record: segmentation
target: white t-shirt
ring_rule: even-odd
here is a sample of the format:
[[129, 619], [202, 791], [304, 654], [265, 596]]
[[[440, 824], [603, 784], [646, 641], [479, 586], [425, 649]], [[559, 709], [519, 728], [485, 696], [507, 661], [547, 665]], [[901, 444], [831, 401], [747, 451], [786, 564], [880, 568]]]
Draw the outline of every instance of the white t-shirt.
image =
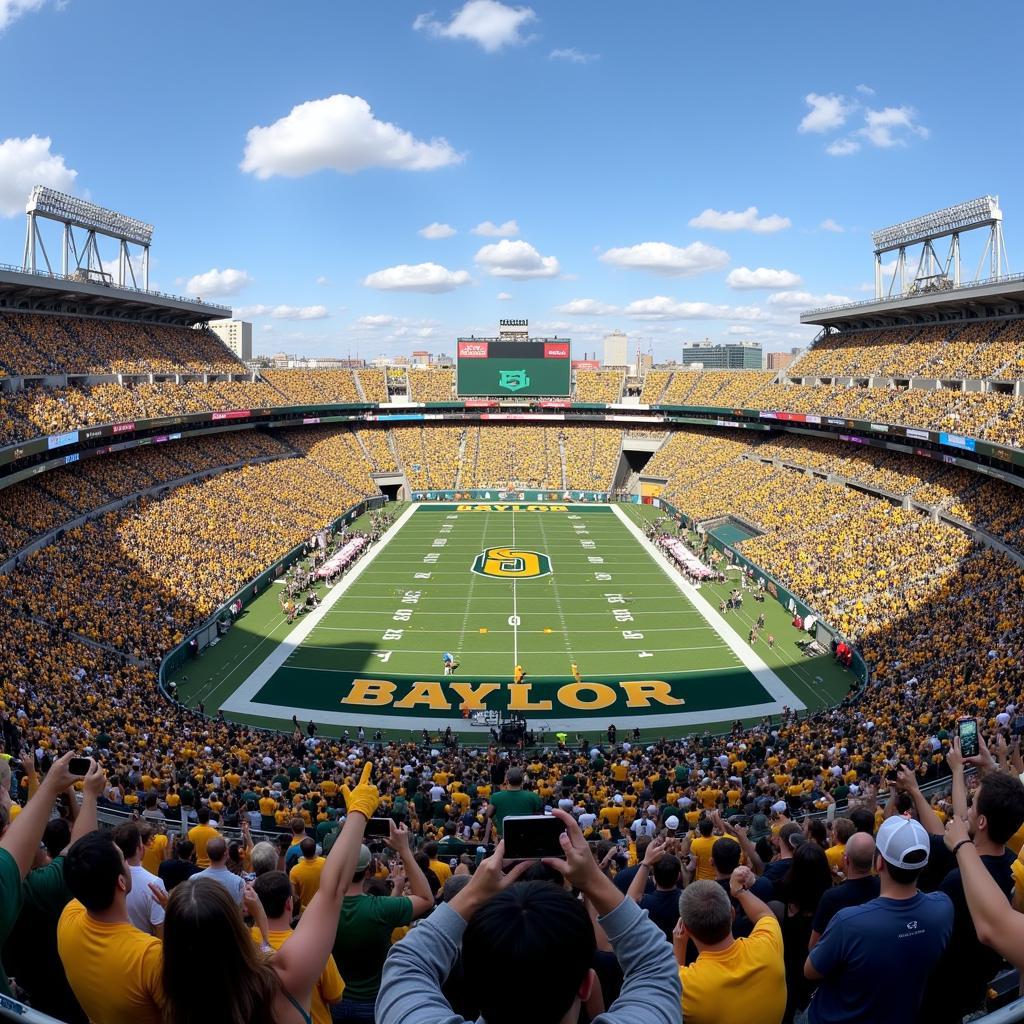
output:
[[163, 923], [165, 912], [153, 895], [149, 888], [150, 882], [166, 893], [165, 885], [158, 876], [153, 874], [140, 865], [129, 865], [132, 882], [132, 887], [126, 898], [127, 911], [131, 924], [146, 934], [156, 935], [155, 927]]
[[582, 830], [593, 826], [597, 819], [596, 813], [586, 812], [579, 816], [579, 824]]

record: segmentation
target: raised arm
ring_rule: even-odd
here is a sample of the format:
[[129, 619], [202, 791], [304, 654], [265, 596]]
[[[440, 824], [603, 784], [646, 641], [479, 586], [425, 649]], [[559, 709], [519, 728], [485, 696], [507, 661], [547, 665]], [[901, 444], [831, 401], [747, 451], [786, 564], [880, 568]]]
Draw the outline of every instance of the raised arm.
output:
[[943, 823], [928, 801], [921, 792], [916, 775], [912, 769], [905, 765], [901, 765], [897, 774], [897, 782], [910, 797], [916, 809], [920, 823], [932, 835], [942, 835], [944, 831]]
[[969, 838], [966, 822], [954, 816], [947, 824], [944, 837], [947, 847], [955, 852], [971, 917], [979, 940], [994, 949], [1020, 970], [1024, 970], [1024, 915], [1014, 910], [984, 864], [974, 844]]
[[773, 912], [768, 905], [753, 893], [750, 888], [756, 881], [756, 877], [753, 871], [748, 868], [740, 866], [734, 869], [730, 878], [730, 893], [738, 901], [744, 912], [751, 922], [755, 923], [763, 917], [774, 916]]
[[410, 891], [409, 897], [413, 904], [413, 918], [422, 917], [434, 907], [434, 897], [427, 878], [416, 862], [411, 849], [409, 829], [403, 825], [397, 825], [392, 821], [390, 827], [390, 834], [386, 842], [389, 847], [397, 852], [401, 859]]
[[67, 769], [73, 753], [68, 752], [55, 762], [39, 786], [35, 796], [27, 802], [21, 812], [10, 825], [0, 841], [0, 849], [6, 850], [15, 861], [22, 877], [26, 876], [30, 870], [55, 801], [60, 792], [76, 780]]
[[664, 838], [658, 838], [650, 843], [627, 891], [627, 897], [640, 904], [644, 896], [647, 883], [654, 865], [666, 854]]
[[370, 781], [372, 763], [367, 761], [358, 784], [350, 793], [347, 786], [342, 789], [348, 809], [346, 821], [337, 840], [332, 847], [322, 870], [319, 890], [303, 913], [291, 938], [276, 954], [273, 964], [285, 990], [304, 1006], [309, 1006], [312, 990], [325, 966], [336, 936], [339, 917], [344, 894], [355, 873], [366, 821], [376, 811], [379, 801], [377, 789]]
[[71, 832], [69, 846], [80, 838], [98, 829], [97, 806], [99, 796], [105, 791], [107, 780], [105, 773], [94, 759], [83, 781], [83, 798]]

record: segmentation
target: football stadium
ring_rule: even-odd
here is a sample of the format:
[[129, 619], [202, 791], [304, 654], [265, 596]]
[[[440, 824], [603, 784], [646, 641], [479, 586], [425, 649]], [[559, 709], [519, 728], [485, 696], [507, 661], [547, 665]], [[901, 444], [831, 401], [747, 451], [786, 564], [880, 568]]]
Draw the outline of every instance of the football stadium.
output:
[[[1024, 279], [1008, 261], [1017, 221], [993, 191], [1010, 170], [953, 173], [934, 203], [856, 191], [848, 227], [807, 213], [799, 240], [781, 215], [708, 209], [691, 219], [687, 248], [652, 241], [617, 249], [596, 232], [584, 251], [610, 282], [660, 272], [669, 297], [572, 300], [580, 274], [521, 239], [518, 222], [479, 222], [470, 177], [425, 196], [404, 172], [461, 174], [478, 155], [375, 118], [366, 100], [346, 94], [300, 101], [287, 117], [249, 130], [241, 164], [216, 139], [198, 159], [234, 178], [217, 222], [184, 193], [114, 176], [88, 187], [40, 135], [0, 140], [0, 215], [24, 231], [23, 255], [0, 269], [0, 1019], [52, 1024], [350, 1021], [366, 1024], [656, 1022], [1022, 1022], [1024, 1014], [1024, 419]], [[469, 0], [447, 13], [321, 12], [353, 32], [386, 30], [428, 55], [463, 46], [478, 60], [526, 61], [544, 32], [572, 24], [562, 10]], [[826, 167], [933, 144], [914, 107], [885, 105], [863, 84], [808, 97], [796, 136], [824, 139]], [[310, 305], [280, 303], [286, 287], [236, 268], [174, 278], [183, 252], [257, 251], [278, 223], [293, 248], [271, 253], [282, 283], [343, 207], [348, 238]], [[417, 232], [425, 248], [476, 234], [476, 279], [430, 260], [371, 272], [390, 219], [456, 210]], [[44, 20], [57, 38], [147, 16], [106, 4], [94, 18], [72, 2], [0, 5], [0, 55]], [[704, 301], [698, 276], [729, 265], [712, 232], [747, 232], [773, 267], [802, 262], [819, 295], [788, 269], [733, 267], [726, 287], [767, 292], [744, 306]], [[547, 64], [598, 76], [600, 54], [555, 48]], [[822, 280], [839, 245], [858, 266]], [[253, 102], [268, 122], [282, 106], [276, 88]], [[349, 306], [360, 287], [382, 297], [379, 305]], [[604, 20], [607, 53], [628, 43]], [[715, 341], [669, 323], [703, 322]], [[391, 173], [373, 194], [354, 182]], [[358, 265], [358, 290], [335, 288]]]

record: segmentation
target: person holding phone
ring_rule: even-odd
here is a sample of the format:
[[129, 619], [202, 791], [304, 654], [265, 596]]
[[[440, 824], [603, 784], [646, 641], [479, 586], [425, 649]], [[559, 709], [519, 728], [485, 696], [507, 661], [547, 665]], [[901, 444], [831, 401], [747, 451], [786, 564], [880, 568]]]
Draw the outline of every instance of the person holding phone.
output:
[[[386, 962], [376, 1009], [376, 1024], [457, 1024], [461, 1019], [442, 994], [441, 985], [461, 952], [467, 994], [484, 1020], [543, 1020], [575, 1024], [597, 981], [592, 967], [596, 946], [594, 927], [585, 908], [566, 888], [545, 881], [519, 882], [533, 861], [524, 861], [505, 871], [503, 840], [460, 892], [394, 946]], [[582, 894], [598, 914], [597, 920], [610, 942], [624, 974], [620, 995], [600, 1017], [607, 1024], [630, 1024], [641, 1019], [651, 1024], [678, 1024], [681, 1020], [681, 988], [670, 944], [634, 901], [627, 899], [601, 871], [579, 827], [571, 815], [559, 810], [553, 812], [565, 827], [560, 839], [562, 857], [545, 857], [541, 861]]]

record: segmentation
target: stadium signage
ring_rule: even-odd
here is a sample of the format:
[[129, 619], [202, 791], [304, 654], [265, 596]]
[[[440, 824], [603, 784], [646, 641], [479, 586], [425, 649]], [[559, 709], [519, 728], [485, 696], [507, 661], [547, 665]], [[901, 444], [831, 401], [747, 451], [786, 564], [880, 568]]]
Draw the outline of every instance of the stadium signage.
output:
[[47, 448], [51, 449], [77, 443], [79, 436], [79, 431], [73, 431], [56, 435], [52, 435], [47, 438]]
[[922, 440], [929, 440], [929, 433], [926, 431], [915, 429], [907, 428], [905, 432], [907, 437]]
[[463, 504], [457, 506], [456, 512], [568, 512], [570, 508], [566, 505], [534, 504]]
[[[436, 711], [460, 711], [465, 713], [494, 710], [497, 705], [514, 712], [554, 712], [556, 707], [577, 711], [594, 711], [614, 707], [624, 696], [626, 708], [650, 708], [652, 704], [673, 707], [684, 705], [685, 699], [673, 695], [671, 683], [660, 680], [627, 680], [614, 684], [581, 681], [558, 686], [544, 685], [535, 693], [533, 683], [470, 682], [425, 680], [399, 684], [390, 680], [358, 677], [352, 681], [348, 694], [340, 698], [340, 704], [367, 707], [391, 706], [397, 709], [427, 708]], [[494, 698], [490, 707], [487, 701], [493, 694]]]
[[250, 416], [251, 410], [229, 410], [222, 412], [213, 412], [211, 419], [214, 421], [246, 418]]
[[553, 358], [568, 359], [570, 355], [570, 347], [568, 343], [558, 342], [544, 342], [544, 358]]
[[528, 328], [528, 319], [499, 319], [499, 327], [519, 327]]
[[133, 432], [136, 428], [135, 422], [125, 422], [125, 423], [112, 424], [111, 431], [112, 434], [119, 434]]
[[941, 432], [939, 436], [940, 443], [970, 451], [975, 451], [975, 439], [966, 436]]
[[483, 341], [479, 342], [473, 341], [460, 341], [458, 344], [458, 356], [460, 359], [471, 358], [481, 358], [486, 359], [488, 356], [488, 343]]

